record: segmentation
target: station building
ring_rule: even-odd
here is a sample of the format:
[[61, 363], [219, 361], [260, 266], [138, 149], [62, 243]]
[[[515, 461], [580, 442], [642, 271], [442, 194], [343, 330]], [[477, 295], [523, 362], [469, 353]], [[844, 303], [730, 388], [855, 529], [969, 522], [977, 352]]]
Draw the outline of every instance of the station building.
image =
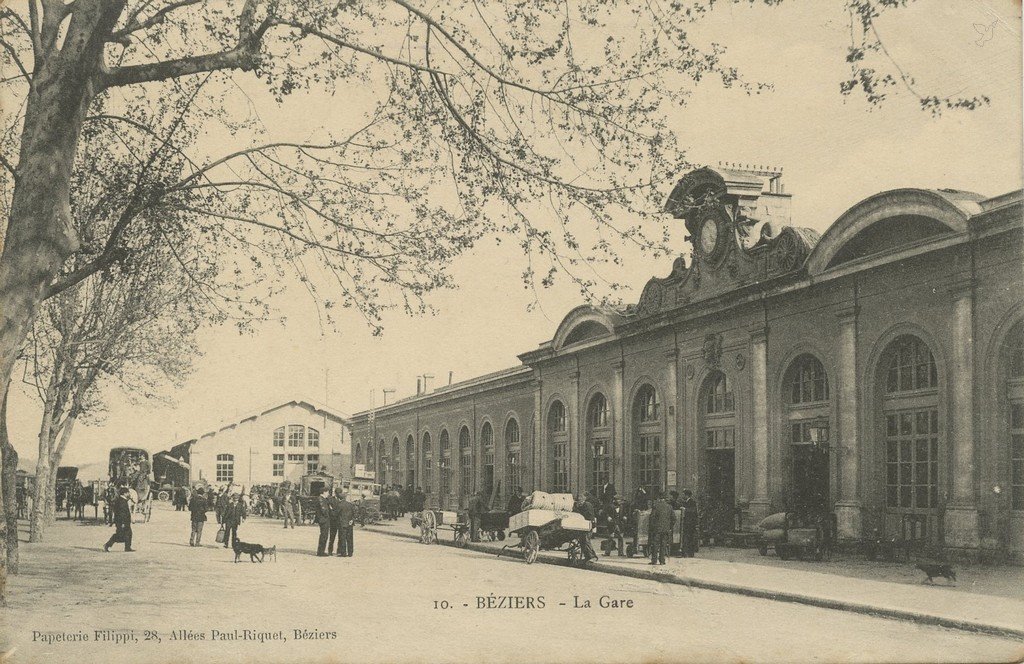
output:
[[959, 553], [1024, 559], [1024, 271], [1022, 191], [991, 198], [960, 190], [897, 189], [876, 194], [850, 207], [823, 234], [791, 225], [790, 202], [778, 172], [703, 168], [682, 176], [668, 198], [665, 211], [684, 223], [693, 246], [692, 259], [677, 258], [667, 276], [650, 279], [636, 304], [619, 311], [581, 306], [568, 313], [549, 341], [519, 356], [522, 365], [423, 394], [353, 416], [353, 462], [378, 471], [382, 481], [420, 485], [436, 507], [464, 506], [471, 492], [490, 488], [581, 492], [610, 482], [628, 499], [636, 489], [694, 489], [702, 508], [702, 528], [710, 533], [749, 530], [767, 513], [784, 509], [815, 509], [832, 514], [842, 541], [873, 537], [922, 537]]
[[188, 459], [190, 482], [205, 481], [214, 485], [236, 484], [246, 486], [258, 484], [275, 484], [285, 480], [297, 483], [304, 474], [324, 471], [342, 480], [352, 478], [351, 439], [346, 415], [309, 401], [295, 400], [257, 410], [197, 437], [190, 443]]

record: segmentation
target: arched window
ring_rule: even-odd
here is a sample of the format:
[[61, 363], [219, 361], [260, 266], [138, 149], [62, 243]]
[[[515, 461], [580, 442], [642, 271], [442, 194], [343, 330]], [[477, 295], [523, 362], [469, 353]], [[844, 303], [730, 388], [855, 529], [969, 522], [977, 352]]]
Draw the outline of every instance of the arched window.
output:
[[522, 487], [522, 465], [521, 434], [519, 424], [515, 418], [510, 418], [505, 427], [505, 439], [506, 461], [505, 471], [506, 475], [506, 485], [505, 492], [507, 496]]
[[736, 501], [735, 492], [735, 465], [736, 425], [735, 404], [728, 377], [723, 372], [717, 371], [708, 376], [702, 386], [699, 398], [701, 403], [701, 431], [703, 438], [702, 467], [705, 516], [703, 528], [710, 533], [730, 532], [736, 529], [735, 518]]
[[[423, 492], [429, 495], [432, 491], [432, 478], [433, 474], [432, 470], [433, 456], [431, 436], [428, 432], [424, 432], [422, 436], [421, 447], [422, 460]], [[447, 431], [443, 430], [441, 434], [442, 445], [447, 437]]]
[[234, 455], [230, 454], [218, 454], [216, 458], [216, 472], [215, 476], [217, 482], [232, 483], [234, 478]]
[[406, 486], [411, 489], [415, 489], [415, 443], [412, 434], [407, 436], [405, 459], [406, 479]]
[[469, 497], [472, 492], [472, 453], [470, 432], [467, 426], [463, 426], [459, 432], [459, 446], [460, 458], [459, 481], [459, 493], [462, 504], [468, 504]]
[[787, 457], [788, 484], [792, 510], [810, 517], [826, 514], [830, 509], [830, 471], [828, 439], [830, 414], [828, 377], [822, 364], [814, 355], [804, 354], [797, 357], [790, 365], [785, 376], [785, 384], [789, 388], [783, 392], [783, 401], [788, 400], [788, 407], [783, 408], [783, 431], [787, 432], [790, 444]]
[[482, 427], [481, 432], [481, 442], [483, 458], [483, 474], [482, 489], [485, 496], [489, 496], [493, 489], [495, 454], [495, 450], [493, 429], [490, 422], [485, 422]]
[[734, 397], [727, 376], [721, 372], [716, 372], [709, 377], [709, 381], [705, 395], [705, 412], [708, 414], [731, 413], [735, 411]]
[[319, 447], [320, 436], [320, 432], [316, 429], [312, 428], [307, 428], [306, 433], [306, 445], [312, 447]]
[[366, 455], [365, 463], [367, 472], [376, 473], [375, 447], [372, 441], [368, 443], [365, 451]]
[[927, 389], [937, 387], [937, 372], [934, 357], [925, 343], [913, 335], [905, 335], [898, 338], [891, 343], [888, 350], [889, 357], [886, 384], [886, 392], [890, 394]]
[[801, 355], [795, 362], [790, 374], [790, 402], [796, 404], [821, 402], [829, 400], [829, 388], [827, 376], [822, 363], [815, 357], [811, 355]]
[[273, 433], [273, 447], [284, 447], [286, 434], [285, 433], [285, 428], [286, 427], [282, 426], [275, 429]]
[[892, 341], [886, 349], [881, 367], [884, 371], [883, 425], [884, 429], [886, 469], [886, 507], [898, 513], [925, 511], [932, 514], [939, 505], [939, 457], [940, 423], [938, 404], [936, 363], [928, 346], [919, 337], [904, 335]]
[[601, 487], [611, 481], [611, 431], [607, 400], [603, 394], [598, 393], [591, 398], [587, 411], [587, 420], [588, 480], [589, 488], [597, 494]]
[[642, 487], [650, 494], [663, 488], [662, 467], [662, 433], [660, 405], [655, 388], [648, 384], [640, 388], [634, 400], [634, 474], [636, 486]]
[[305, 427], [301, 425], [288, 425], [287, 431], [288, 441], [288, 447], [304, 447], [304, 439]]
[[1024, 510], [1024, 321], [1017, 323], [1009, 332], [1004, 347], [1004, 355], [1000, 362], [1006, 367], [1006, 395], [1009, 402], [1009, 444], [1010, 454], [1009, 477], [1011, 509], [1017, 511]]
[[548, 426], [551, 472], [551, 491], [555, 493], [564, 493], [569, 491], [569, 452], [567, 419], [564, 404], [560, 401], [556, 401], [551, 404], [547, 420]]
[[439, 493], [441, 500], [441, 505], [442, 509], [448, 506], [448, 502], [452, 488], [452, 451], [449, 437], [443, 434], [440, 440], [439, 476]]
[[362, 445], [357, 443], [355, 448], [354, 455], [354, 464], [363, 464], [362, 455]]

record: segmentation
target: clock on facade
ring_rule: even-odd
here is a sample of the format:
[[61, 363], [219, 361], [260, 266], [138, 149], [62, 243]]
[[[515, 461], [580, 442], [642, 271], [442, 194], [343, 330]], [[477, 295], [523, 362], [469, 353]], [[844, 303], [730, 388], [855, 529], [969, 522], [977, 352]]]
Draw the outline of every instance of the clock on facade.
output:
[[716, 220], [712, 217], [708, 217], [704, 221], [701, 227], [699, 235], [700, 247], [703, 253], [710, 256], [714, 253], [718, 245], [719, 239], [719, 226]]

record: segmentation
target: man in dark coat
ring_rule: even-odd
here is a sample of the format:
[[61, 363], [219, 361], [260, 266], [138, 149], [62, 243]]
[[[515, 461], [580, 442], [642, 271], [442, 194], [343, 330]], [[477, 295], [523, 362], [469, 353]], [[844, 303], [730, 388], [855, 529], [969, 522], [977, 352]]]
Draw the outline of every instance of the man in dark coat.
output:
[[603, 546], [606, 556], [610, 555], [611, 549], [616, 548], [620, 557], [626, 556], [624, 540], [628, 519], [628, 514], [621, 498], [615, 497], [611, 507], [601, 513], [607, 533], [607, 538]]
[[315, 515], [314, 520], [319, 527], [319, 537], [317, 551], [316, 555], [322, 557], [327, 556], [326, 549], [330, 533], [330, 506], [325, 487], [320, 487], [317, 492], [317, 498], [314, 504]]
[[127, 487], [122, 487], [119, 492], [118, 497], [115, 501], [113, 508], [113, 520], [115, 528], [115, 532], [106, 543], [104, 546], [104, 551], [108, 551], [113, 544], [117, 542], [123, 542], [125, 547], [124, 550], [128, 552], [136, 551], [131, 547], [132, 541], [132, 520], [131, 507], [128, 498], [130, 492]]
[[414, 496], [414, 511], [419, 512], [423, 511], [426, 501], [426, 496], [421, 487], [417, 487]]
[[339, 524], [338, 539], [338, 551], [337, 556], [342, 557], [351, 557], [354, 552], [353, 532], [355, 517], [355, 506], [346, 500], [343, 491], [340, 489], [336, 492], [338, 497], [337, 518]]
[[[585, 494], [578, 498], [574, 507], [574, 511], [580, 513], [591, 525], [592, 530], [596, 519], [596, 515]], [[580, 546], [585, 561], [597, 560], [598, 556], [590, 543], [590, 534], [588, 531], [585, 535], [581, 535], [577, 540]]]
[[218, 523], [224, 523], [223, 516], [228, 504], [228, 495], [226, 487], [222, 487], [215, 501], [216, 518]]
[[603, 508], [608, 509], [612, 506], [613, 500], [616, 495], [616, 489], [613, 483], [609, 481], [601, 485], [598, 490], [598, 496], [600, 504]]
[[246, 516], [246, 511], [244, 503], [239, 495], [234, 495], [229, 500], [222, 514], [222, 522], [225, 529], [224, 548], [228, 548], [233, 546], [234, 542], [238, 541], [238, 528]]
[[523, 492], [521, 487], [516, 487], [509, 500], [507, 506], [507, 510], [510, 516], [517, 514], [523, 511], [522, 509], [525, 499]]
[[479, 535], [481, 516], [485, 510], [484, 503], [484, 499], [479, 491], [472, 495], [469, 502], [468, 511], [470, 522], [470, 533], [472, 542], [480, 542]]
[[[328, 505], [329, 527], [329, 538], [327, 550], [327, 555], [332, 555], [335, 550], [335, 542], [339, 535], [341, 523], [340, 517], [341, 503], [341, 494], [342, 490], [340, 488], [335, 490], [333, 495], [329, 495], [327, 501]], [[339, 540], [338, 545], [339, 554], [341, 549], [341, 544]]]
[[682, 494], [681, 508], [683, 509], [681, 535], [681, 548], [683, 557], [693, 557], [698, 549], [698, 507], [691, 490], [685, 488]]
[[642, 486], [638, 486], [634, 494], [631, 504], [634, 510], [643, 511], [650, 509], [650, 502], [649, 497], [646, 491]]
[[648, 544], [651, 555], [651, 565], [657, 564], [665, 565], [668, 552], [672, 539], [672, 531], [675, 521], [675, 514], [668, 502], [659, 494], [653, 504], [649, 521]]
[[193, 547], [200, 546], [203, 527], [207, 519], [206, 513], [208, 507], [204, 492], [202, 487], [197, 487], [191, 498], [188, 506], [191, 516], [191, 531], [189, 545]]

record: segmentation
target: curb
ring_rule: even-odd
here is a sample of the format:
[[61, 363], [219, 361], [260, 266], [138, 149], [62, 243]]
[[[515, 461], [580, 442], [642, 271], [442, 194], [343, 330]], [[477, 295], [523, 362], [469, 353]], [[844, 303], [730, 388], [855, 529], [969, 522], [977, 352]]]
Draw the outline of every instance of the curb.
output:
[[[1024, 641], [1024, 628], [1013, 628], [913, 611], [906, 609], [879, 607], [857, 602], [789, 592], [777, 592], [752, 587], [680, 576], [673, 573], [626, 569], [615, 566], [602, 566], [598, 565], [578, 569], [639, 579], [681, 585], [689, 587], [750, 597], [836, 610], [889, 619], [905, 621]], [[540, 553], [536, 562], [569, 567], [568, 560], [547, 553]], [[390, 531], [379, 527], [363, 528], [372, 532], [418, 541], [419, 537], [414, 534]], [[476, 543], [469, 543], [465, 546], [457, 548], [493, 555], [497, 553], [493, 548]], [[443, 546], [455, 547], [454, 542], [439, 539], [437, 543]]]

